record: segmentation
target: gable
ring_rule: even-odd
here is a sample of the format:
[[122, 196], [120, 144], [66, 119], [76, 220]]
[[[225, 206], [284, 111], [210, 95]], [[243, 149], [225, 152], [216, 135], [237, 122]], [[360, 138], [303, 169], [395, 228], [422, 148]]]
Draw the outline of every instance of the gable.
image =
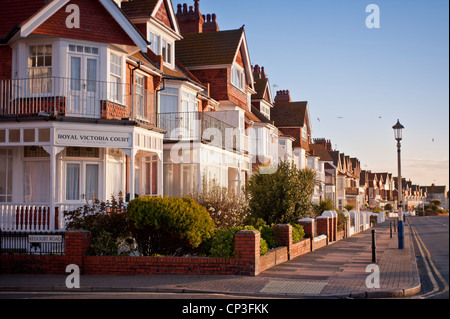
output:
[[174, 30], [174, 27], [171, 21], [172, 21], [173, 18], [170, 17], [168, 12], [167, 5], [165, 1], [162, 1], [158, 9], [154, 15], [155, 19], [156, 19], [163, 24], [169, 28], [173, 30]]
[[[135, 44], [119, 24], [115, 20], [111, 15], [98, 1], [84, 0], [72, 0], [56, 12], [31, 33], [38, 34], [87, 40], [98, 42], [111, 43], [134, 46]], [[67, 28], [66, 23], [66, 19], [71, 14], [66, 12], [66, 7], [71, 4], [76, 4], [80, 10], [80, 28]]]
[[242, 46], [238, 51], [238, 53], [236, 57], [234, 62], [238, 64], [240, 66], [245, 69], [245, 67], [243, 59], [242, 50]]
[[156, 20], [156, 22], [167, 28], [175, 34], [179, 35], [180, 31], [177, 19], [173, 10], [173, 6], [171, 0], [134, 0], [130, 1], [122, 2], [121, 8], [125, 15], [135, 23], [145, 23], [152, 20]]

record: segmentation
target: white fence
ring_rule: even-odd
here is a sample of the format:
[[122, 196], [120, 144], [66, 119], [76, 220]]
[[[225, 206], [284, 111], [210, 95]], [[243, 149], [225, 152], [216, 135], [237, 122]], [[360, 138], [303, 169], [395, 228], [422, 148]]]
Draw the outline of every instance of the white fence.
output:
[[65, 224], [64, 211], [71, 211], [83, 205], [81, 204], [60, 204], [56, 206], [54, 211], [50, 210], [50, 205], [40, 204], [22, 204], [13, 203], [9, 204], [0, 204], [0, 231], [34, 231], [49, 232], [57, 230], [65, 230]]

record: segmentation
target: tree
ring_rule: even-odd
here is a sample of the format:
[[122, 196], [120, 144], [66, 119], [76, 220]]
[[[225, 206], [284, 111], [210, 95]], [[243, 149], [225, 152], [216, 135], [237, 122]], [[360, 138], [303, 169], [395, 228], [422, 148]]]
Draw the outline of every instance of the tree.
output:
[[334, 204], [332, 198], [327, 198], [323, 200], [320, 200], [318, 204], [313, 204], [313, 209], [316, 217], [319, 216], [325, 211], [335, 210]]
[[348, 211], [350, 211], [354, 209], [354, 205], [350, 204], [348, 204], [343, 207]]
[[300, 170], [290, 164], [282, 162], [278, 166], [276, 170], [273, 174], [263, 174], [259, 172], [253, 175], [249, 180], [246, 186], [246, 190], [249, 198], [249, 213], [254, 220], [263, 219], [267, 224], [288, 223], [294, 223], [299, 219], [310, 215], [312, 211], [312, 205], [311, 201], [316, 181], [316, 175], [314, 171], [309, 169]]

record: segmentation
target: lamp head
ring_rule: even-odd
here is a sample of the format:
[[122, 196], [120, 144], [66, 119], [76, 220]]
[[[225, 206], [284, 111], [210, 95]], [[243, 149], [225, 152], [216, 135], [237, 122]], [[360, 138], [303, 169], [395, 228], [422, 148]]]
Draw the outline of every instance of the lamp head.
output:
[[393, 126], [395, 138], [397, 141], [401, 141], [402, 139], [402, 131], [404, 128], [404, 127], [401, 123], [400, 125], [399, 119], [396, 124]]

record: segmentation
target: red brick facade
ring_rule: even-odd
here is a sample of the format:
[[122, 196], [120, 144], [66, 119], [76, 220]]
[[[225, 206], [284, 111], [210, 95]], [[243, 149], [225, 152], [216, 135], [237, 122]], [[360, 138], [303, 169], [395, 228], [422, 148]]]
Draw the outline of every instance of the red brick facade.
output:
[[73, 4], [78, 5], [80, 12], [80, 28], [67, 29], [66, 24], [66, 20], [70, 13], [65, 12], [67, 5], [62, 8], [36, 29], [33, 33], [73, 39], [87, 40], [96, 42], [121, 44], [134, 46], [134, 43], [120, 26], [111, 16], [107, 10], [97, 1], [85, 0], [71, 0], [68, 5]]

